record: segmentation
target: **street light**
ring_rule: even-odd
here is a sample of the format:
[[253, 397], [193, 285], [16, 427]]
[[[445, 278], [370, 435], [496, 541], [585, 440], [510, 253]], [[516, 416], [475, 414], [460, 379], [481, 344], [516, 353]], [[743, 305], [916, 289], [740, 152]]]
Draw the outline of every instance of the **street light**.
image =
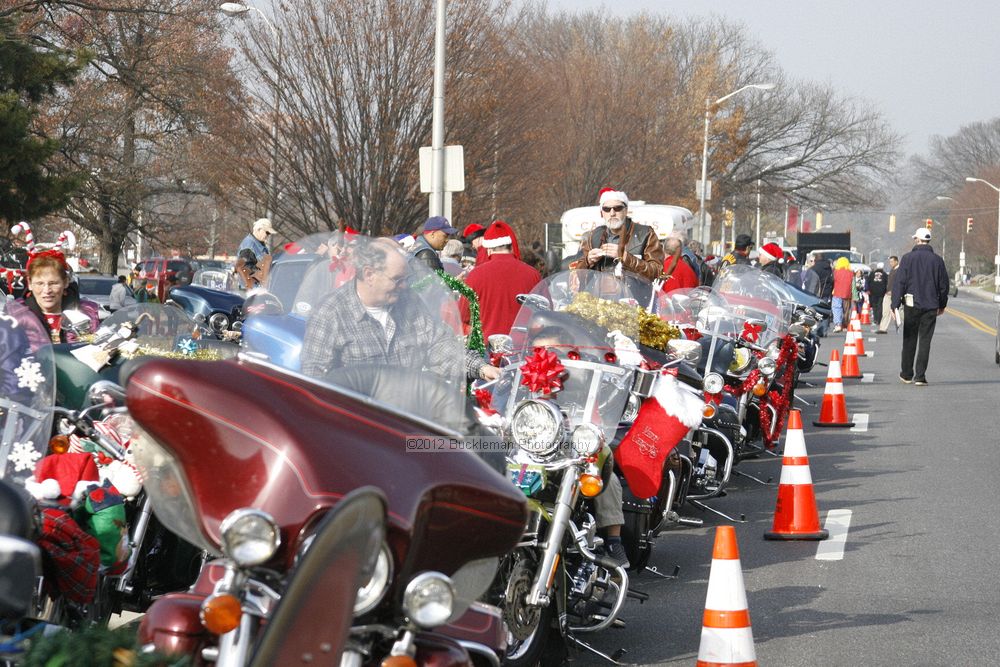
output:
[[278, 198], [277, 183], [278, 154], [279, 150], [277, 131], [277, 126], [280, 110], [280, 88], [278, 80], [281, 76], [283, 47], [280, 33], [270, 19], [259, 9], [252, 5], [235, 2], [225, 2], [218, 8], [228, 17], [242, 17], [251, 12], [255, 12], [267, 25], [277, 46], [277, 65], [275, 71], [275, 80], [273, 94], [273, 117], [270, 129], [272, 148], [271, 163], [269, 168], [266, 216], [274, 222], [274, 216]]
[[997, 252], [994, 259], [997, 267], [997, 271], [995, 279], [995, 290], [1000, 291], [1000, 188], [985, 180], [972, 177], [966, 177], [966, 182], [980, 182], [990, 187], [998, 193], [998, 225], [997, 248]]
[[703, 157], [702, 164], [699, 221], [699, 231], [700, 241], [707, 246], [707, 240], [705, 236], [705, 205], [707, 186], [707, 159], [710, 116], [712, 107], [718, 105], [737, 94], [749, 89], [770, 90], [775, 87], [775, 83], [765, 83], [763, 84], [752, 84], [746, 85], [712, 102], [707, 97], [704, 120]]

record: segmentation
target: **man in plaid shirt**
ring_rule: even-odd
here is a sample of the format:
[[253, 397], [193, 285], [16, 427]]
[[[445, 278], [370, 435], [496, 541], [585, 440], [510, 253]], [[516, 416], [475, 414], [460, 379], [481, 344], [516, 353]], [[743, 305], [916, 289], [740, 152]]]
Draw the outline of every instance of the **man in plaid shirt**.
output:
[[380, 364], [413, 368], [425, 368], [446, 379], [457, 379], [463, 371], [466, 378], [494, 379], [500, 370], [488, 364], [478, 352], [468, 350], [463, 358], [455, 356], [454, 332], [438, 317], [434, 317], [408, 287], [409, 274], [407, 260], [392, 240], [379, 239], [355, 245], [351, 255], [356, 271], [356, 278], [335, 290], [320, 303], [308, 321], [302, 351], [302, 373], [321, 378], [337, 368]]

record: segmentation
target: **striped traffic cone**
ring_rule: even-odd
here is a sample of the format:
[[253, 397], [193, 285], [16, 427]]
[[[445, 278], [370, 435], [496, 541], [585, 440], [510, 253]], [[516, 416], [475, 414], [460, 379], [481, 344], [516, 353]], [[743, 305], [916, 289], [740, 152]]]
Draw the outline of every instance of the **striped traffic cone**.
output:
[[865, 325], [872, 325], [870, 306], [868, 301], [864, 301], [861, 313], [860, 320], [860, 324]]
[[792, 408], [789, 413], [782, 467], [772, 531], [765, 533], [764, 538], [770, 540], [822, 540], [828, 538], [828, 531], [820, 528], [819, 518], [805, 443], [800, 411]]
[[734, 526], [717, 526], [716, 531], [698, 656], [697, 667], [757, 667], [751, 626]]
[[866, 351], [864, 345], [864, 335], [861, 329], [861, 323], [857, 320], [852, 320], [849, 326], [850, 326], [848, 336], [850, 336], [852, 331], [856, 350], [856, 354], [859, 356], [866, 356]]
[[853, 427], [854, 423], [849, 421], [845, 401], [841, 371], [840, 356], [838, 350], [833, 350], [831, 354], [827, 380], [823, 398], [819, 420], [813, 422], [814, 426], [825, 427]]
[[852, 331], [849, 329], [846, 337], [843, 354], [843, 361], [841, 369], [843, 379], [857, 379], [863, 377], [859, 367], [855, 338]]

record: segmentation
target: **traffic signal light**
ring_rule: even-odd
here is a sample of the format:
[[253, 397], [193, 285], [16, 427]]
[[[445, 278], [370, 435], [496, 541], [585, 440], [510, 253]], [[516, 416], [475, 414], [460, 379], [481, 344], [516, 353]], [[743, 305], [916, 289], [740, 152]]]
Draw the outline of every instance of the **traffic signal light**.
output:
[[968, 217], [970, 218], [967, 218], [967, 224], [966, 233], [970, 233], [973, 226], [974, 220], [972, 217]]
[[933, 226], [933, 220], [928, 218], [925, 222], [925, 227], [929, 230], [931, 230]]

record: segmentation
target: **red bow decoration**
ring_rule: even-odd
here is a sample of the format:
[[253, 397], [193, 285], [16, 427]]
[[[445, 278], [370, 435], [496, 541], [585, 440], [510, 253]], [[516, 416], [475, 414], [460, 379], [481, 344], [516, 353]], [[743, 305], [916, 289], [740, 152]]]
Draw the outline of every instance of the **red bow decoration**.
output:
[[474, 392], [476, 401], [477, 401], [479, 408], [489, 415], [497, 414], [496, 410], [492, 408], [492, 395], [488, 389], [478, 389]]
[[661, 374], [666, 375], [671, 375], [678, 378], [678, 368], [675, 366], [661, 370]]
[[558, 391], [562, 388], [561, 376], [565, 372], [565, 368], [559, 360], [556, 354], [541, 347], [536, 347], [533, 354], [526, 358], [521, 368], [522, 375], [521, 383], [527, 386], [532, 392], [548, 394]]
[[704, 335], [695, 328], [691, 327], [686, 327], [682, 329], [682, 330], [686, 339], [689, 340], [696, 341], [702, 338]]
[[742, 339], [754, 343], [758, 341], [760, 334], [763, 329], [763, 325], [757, 325], [749, 323], [744, 323], [743, 330], [740, 337]]
[[704, 399], [706, 403], [712, 403], [716, 405], [721, 405], [722, 396], [721, 392], [716, 393], [712, 393], [704, 392]]

